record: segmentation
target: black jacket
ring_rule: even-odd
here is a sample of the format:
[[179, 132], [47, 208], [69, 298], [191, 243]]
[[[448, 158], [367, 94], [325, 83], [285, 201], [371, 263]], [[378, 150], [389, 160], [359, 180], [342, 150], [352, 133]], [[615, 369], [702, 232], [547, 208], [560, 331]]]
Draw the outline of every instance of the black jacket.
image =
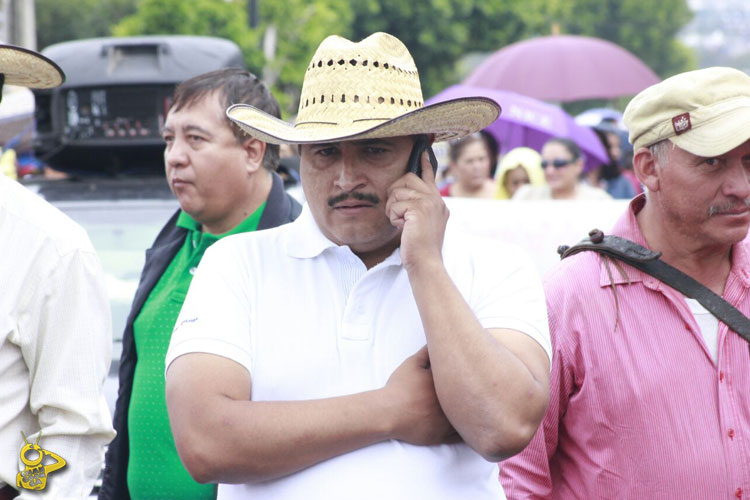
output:
[[[151, 248], [147, 250], [145, 262], [124, 331], [122, 351], [119, 370], [119, 383], [118, 396], [113, 421], [117, 435], [109, 446], [106, 455], [103, 483], [98, 496], [99, 500], [130, 500], [127, 484], [127, 471], [129, 459], [128, 413], [131, 396], [133, 379], [137, 358], [133, 333], [133, 324], [148, 296], [184, 242], [187, 234], [187, 230], [176, 226], [179, 209], [163, 227]], [[277, 174], [273, 173], [273, 182], [264, 211], [259, 222], [257, 230], [272, 228], [293, 221], [301, 211], [301, 205], [283, 190], [283, 182]]]

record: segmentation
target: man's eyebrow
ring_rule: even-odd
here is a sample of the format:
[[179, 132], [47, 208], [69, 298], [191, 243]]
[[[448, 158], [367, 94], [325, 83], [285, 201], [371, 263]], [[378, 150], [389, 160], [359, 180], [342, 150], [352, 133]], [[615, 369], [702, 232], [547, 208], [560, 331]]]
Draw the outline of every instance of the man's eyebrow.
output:
[[[187, 125], [181, 128], [183, 132], [198, 132], [207, 135], [211, 136], [213, 135], [209, 130], [204, 128], [197, 125]], [[164, 125], [161, 129], [160, 133], [166, 133], [164, 132], [174, 133], [174, 129], [168, 125]]]
[[213, 135], [209, 130], [199, 126], [198, 125], [188, 124], [181, 129], [185, 132], [197, 132], [202, 133], [208, 135]]

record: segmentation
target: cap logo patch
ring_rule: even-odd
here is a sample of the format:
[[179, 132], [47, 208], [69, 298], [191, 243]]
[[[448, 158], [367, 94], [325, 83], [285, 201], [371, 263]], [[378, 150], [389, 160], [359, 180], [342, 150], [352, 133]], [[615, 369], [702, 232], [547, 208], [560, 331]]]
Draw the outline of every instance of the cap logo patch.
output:
[[672, 122], [674, 130], [677, 135], [681, 134], [691, 129], [692, 125], [690, 119], [690, 113], [683, 113], [672, 118]]

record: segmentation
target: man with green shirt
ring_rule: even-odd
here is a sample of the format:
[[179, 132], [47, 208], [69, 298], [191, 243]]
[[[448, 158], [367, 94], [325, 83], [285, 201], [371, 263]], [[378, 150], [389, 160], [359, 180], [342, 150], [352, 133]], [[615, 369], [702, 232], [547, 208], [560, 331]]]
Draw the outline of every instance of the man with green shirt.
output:
[[147, 499], [214, 500], [215, 486], [196, 483], [182, 466], [173, 441], [164, 397], [164, 361], [172, 331], [195, 270], [207, 248], [224, 236], [274, 227], [294, 220], [300, 212], [300, 205], [284, 191], [282, 179], [274, 172], [279, 158], [278, 147], [247, 136], [226, 118], [225, 109], [235, 103], [252, 104], [279, 118], [279, 107], [273, 96], [255, 76], [241, 69], [226, 69], [203, 74], [178, 85], [163, 131], [167, 180], [181, 207], [164, 227], [149, 250], [124, 333], [119, 377], [120, 385], [114, 420], [117, 436], [108, 449], [103, 483], [99, 499]]

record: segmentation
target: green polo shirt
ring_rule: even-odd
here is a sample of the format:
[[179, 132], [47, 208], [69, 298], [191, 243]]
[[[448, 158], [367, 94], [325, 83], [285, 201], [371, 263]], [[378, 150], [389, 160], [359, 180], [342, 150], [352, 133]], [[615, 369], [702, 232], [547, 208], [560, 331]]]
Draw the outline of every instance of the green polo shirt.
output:
[[151, 292], [134, 322], [133, 328], [137, 357], [128, 416], [129, 444], [130, 453], [126, 479], [132, 500], [174, 499], [185, 500], [213, 500], [216, 496], [216, 486], [212, 484], [203, 485], [194, 481], [181, 463], [173, 440], [166, 407], [165, 392], [164, 362], [173, 329], [195, 271], [206, 249], [224, 236], [256, 230], [265, 206], [264, 202], [258, 209], [232, 230], [220, 235], [214, 235], [201, 231], [200, 225], [185, 212], [180, 212], [176, 224], [188, 231], [185, 241]]

